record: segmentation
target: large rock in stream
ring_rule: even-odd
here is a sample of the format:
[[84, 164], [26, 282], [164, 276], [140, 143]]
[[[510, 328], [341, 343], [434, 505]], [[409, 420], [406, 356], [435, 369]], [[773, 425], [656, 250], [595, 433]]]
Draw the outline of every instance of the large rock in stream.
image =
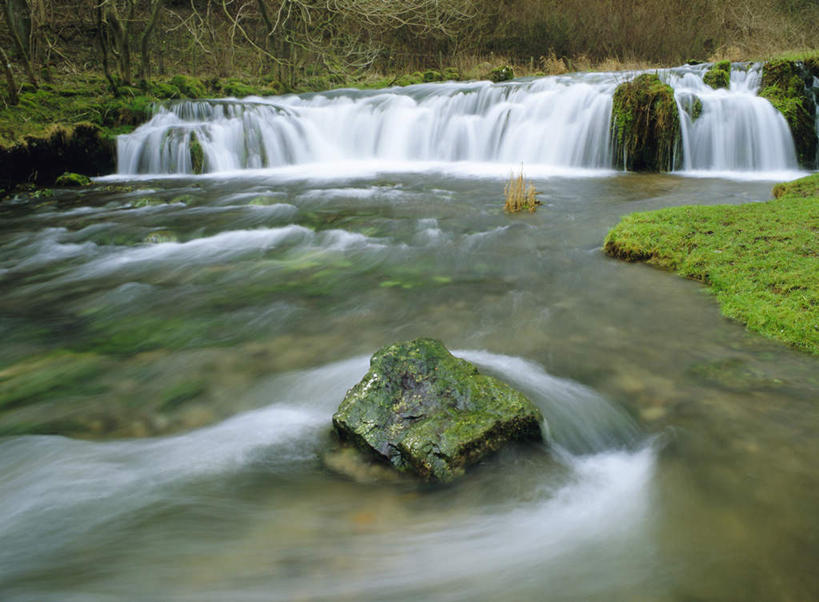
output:
[[480, 374], [475, 366], [450, 354], [441, 342], [433, 339], [418, 339], [383, 347], [372, 356], [369, 371], [359, 383], [349, 390], [332, 419], [339, 437], [401, 471], [413, 473], [425, 480], [448, 482], [463, 474], [466, 468], [511, 441], [541, 441], [543, 418], [538, 408], [521, 393], [491, 376]]

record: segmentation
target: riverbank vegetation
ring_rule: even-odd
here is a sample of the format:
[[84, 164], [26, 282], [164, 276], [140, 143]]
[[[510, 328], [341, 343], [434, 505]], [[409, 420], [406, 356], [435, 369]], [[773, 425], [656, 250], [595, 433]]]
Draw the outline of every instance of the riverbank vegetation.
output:
[[778, 185], [774, 190], [775, 200], [763, 203], [753, 203], [737, 206], [685, 206], [628, 215], [607, 236], [603, 247], [609, 255], [628, 261], [644, 261], [706, 284], [716, 296], [725, 315], [745, 323], [749, 329], [783, 341], [798, 349], [819, 355], [819, 173], [791, 183]]
[[636, 2], [632, 0], [457, 0], [385, 2], [366, 0], [117, 0], [4, 0], [0, 43], [4, 56], [4, 101], [14, 105], [14, 96], [23, 83], [35, 88], [65, 78], [75, 79], [90, 72], [102, 77], [113, 95], [120, 95], [122, 87], [137, 86], [144, 90], [172, 75], [183, 74], [202, 79], [262, 80], [265, 85], [284, 90], [325, 89], [353, 82], [452, 69], [468, 77], [485, 76], [493, 69], [510, 64], [517, 74], [582, 70], [595, 67], [680, 64], [688, 60], [747, 59], [815, 45], [814, 25], [819, 19], [819, 8], [813, 0], [683, 0]]

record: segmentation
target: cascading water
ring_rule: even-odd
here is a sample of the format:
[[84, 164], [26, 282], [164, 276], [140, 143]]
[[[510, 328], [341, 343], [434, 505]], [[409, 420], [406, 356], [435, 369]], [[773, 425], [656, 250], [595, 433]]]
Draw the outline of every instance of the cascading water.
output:
[[[430, 84], [376, 91], [344, 90], [313, 95], [183, 102], [160, 109], [151, 121], [118, 140], [119, 172], [123, 174], [170, 174], [198, 172], [194, 162], [198, 154], [205, 172], [219, 172], [320, 162], [359, 160], [520, 163], [561, 168], [612, 168], [613, 162], [610, 128], [612, 96], [618, 84], [635, 76], [637, 72], [567, 75], [500, 84], [485, 82]], [[662, 70], [659, 75], [675, 88], [682, 124], [682, 170], [777, 171], [797, 168], [793, 141], [784, 117], [756, 93], [760, 81], [761, 65], [737, 65], [732, 72], [730, 90], [714, 90], [701, 81], [708, 65]]]
[[747, 68], [736, 68], [732, 70], [729, 89], [714, 89], [703, 82], [703, 76], [707, 69], [707, 65], [689, 69], [679, 69], [666, 72], [665, 79], [674, 89], [680, 111], [682, 142], [682, 170], [745, 171], [759, 170], [770, 171], [797, 169], [797, 161], [793, 140], [785, 118], [766, 100], [756, 95], [761, 81], [761, 65], [752, 65]]

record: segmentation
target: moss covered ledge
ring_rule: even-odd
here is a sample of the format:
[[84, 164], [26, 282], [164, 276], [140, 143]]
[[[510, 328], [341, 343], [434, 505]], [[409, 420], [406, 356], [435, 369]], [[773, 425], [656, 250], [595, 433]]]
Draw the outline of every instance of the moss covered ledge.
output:
[[619, 85], [615, 91], [612, 104], [611, 130], [615, 161], [618, 167], [633, 171], [672, 171], [675, 167], [675, 160], [679, 154], [675, 152], [680, 139], [681, 127], [673, 87], [662, 82], [656, 73], [644, 73], [629, 81]]
[[819, 355], [819, 174], [776, 187], [777, 200], [733, 206], [687, 206], [633, 214], [625, 217], [606, 237], [604, 249], [607, 254], [628, 261], [643, 261], [707, 284], [718, 299], [723, 314], [744, 323], [751, 330], [782, 341], [800, 350]]

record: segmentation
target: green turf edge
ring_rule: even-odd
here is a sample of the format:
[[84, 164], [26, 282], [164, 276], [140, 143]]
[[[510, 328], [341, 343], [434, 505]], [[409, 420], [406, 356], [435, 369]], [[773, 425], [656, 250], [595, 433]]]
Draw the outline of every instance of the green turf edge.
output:
[[819, 173], [775, 187], [776, 200], [725, 206], [685, 206], [627, 215], [607, 234], [603, 249], [608, 255], [627, 261], [643, 261], [707, 284], [718, 299], [723, 314], [744, 323], [750, 330], [784, 342], [803, 351], [819, 356]]

